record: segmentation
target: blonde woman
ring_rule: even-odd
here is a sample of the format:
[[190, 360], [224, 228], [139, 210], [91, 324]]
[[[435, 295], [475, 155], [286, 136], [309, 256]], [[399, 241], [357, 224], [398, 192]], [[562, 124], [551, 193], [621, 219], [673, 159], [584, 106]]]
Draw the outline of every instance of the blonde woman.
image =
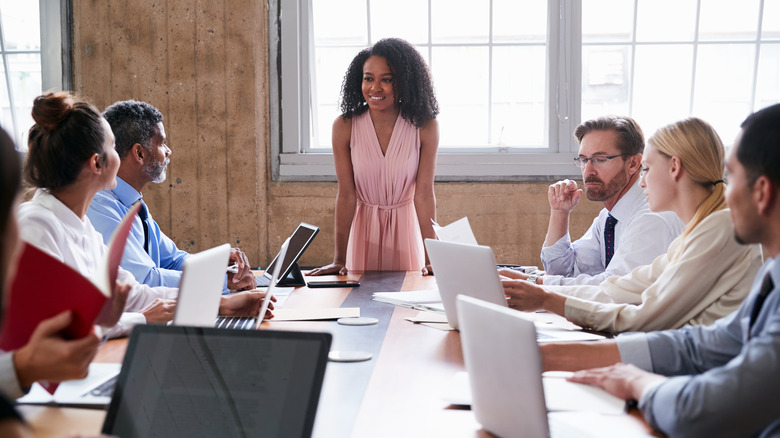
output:
[[690, 118], [659, 129], [648, 141], [643, 159], [641, 185], [647, 194], [650, 208], [654, 211], [673, 211], [686, 225], [681, 236], [672, 242], [667, 253], [656, 258], [652, 264], [636, 268], [627, 275], [610, 277], [598, 286], [557, 286], [541, 287], [522, 280], [506, 279], [503, 283], [510, 307], [526, 311], [543, 309], [556, 313], [583, 327], [615, 333], [630, 331], [650, 331], [700, 324], [708, 325], [737, 309], [749, 290], [751, 283], [762, 263], [761, 249], [758, 245], [742, 246], [736, 241], [730, 216], [725, 203], [724, 146], [711, 125], [697, 118]]

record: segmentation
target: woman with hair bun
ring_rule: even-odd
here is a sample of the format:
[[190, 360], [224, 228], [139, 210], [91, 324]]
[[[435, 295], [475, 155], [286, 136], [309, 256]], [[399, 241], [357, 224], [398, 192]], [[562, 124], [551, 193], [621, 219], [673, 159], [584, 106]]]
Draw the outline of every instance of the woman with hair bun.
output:
[[416, 49], [406, 41], [389, 37], [358, 53], [349, 66], [343, 81], [341, 95], [341, 115], [334, 121], [332, 142], [338, 185], [335, 213], [335, 243], [334, 258], [331, 264], [311, 271], [310, 275], [336, 274], [343, 275], [349, 270], [420, 270], [425, 275], [432, 272], [423, 245], [423, 238], [435, 238], [431, 222], [437, 217], [433, 186], [439, 137], [436, 117], [438, 108], [428, 67]]
[[[114, 148], [114, 136], [108, 123], [93, 105], [80, 101], [67, 92], [43, 94], [35, 99], [32, 112], [35, 123], [29, 134], [29, 148], [24, 173], [29, 183], [38, 188], [33, 199], [21, 205], [19, 211], [21, 239], [45, 251], [88, 277], [93, 276], [108, 251], [101, 234], [96, 231], [85, 214], [97, 191], [115, 188], [120, 159]], [[152, 287], [137, 282], [130, 273], [120, 267], [116, 286], [127, 284], [129, 289], [125, 311], [108, 336], [125, 335], [135, 324], [152, 323], [164, 323], [172, 319], [178, 288]], [[256, 315], [263, 294], [258, 292], [242, 292], [221, 298], [220, 312], [224, 315]]]
[[648, 140], [643, 159], [640, 184], [645, 190], [651, 211], [673, 211], [686, 225], [681, 235], [671, 243], [667, 253], [656, 258], [651, 265], [641, 266], [622, 276], [612, 276], [597, 286], [553, 286], [541, 287], [522, 280], [503, 280], [511, 308], [527, 311], [542, 309], [556, 313], [583, 327], [617, 333], [628, 331], [649, 331], [676, 328], [686, 325], [708, 325], [736, 310], [748, 293], [754, 278], [762, 263], [762, 253], [759, 245], [741, 245], [734, 236], [733, 224], [725, 203], [724, 147], [715, 130], [707, 123], [697, 118], [689, 118], [661, 128]]

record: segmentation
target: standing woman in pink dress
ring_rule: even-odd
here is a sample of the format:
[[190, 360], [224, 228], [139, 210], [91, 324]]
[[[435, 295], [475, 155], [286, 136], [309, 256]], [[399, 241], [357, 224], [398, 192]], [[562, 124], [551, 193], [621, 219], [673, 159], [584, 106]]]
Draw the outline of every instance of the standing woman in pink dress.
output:
[[432, 272], [423, 245], [423, 238], [435, 238], [432, 223], [437, 214], [433, 186], [439, 137], [436, 117], [438, 108], [428, 67], [416, 49], [406, 41], [394, 37], [378, 41], [373, 47], [362, 50], [352, 61], [343, 81], [341, 96], [342, 115], [335, 120], [332, 131], [333, 152], [338, 182], [338, 192], [335, 209], [335, 247], [333, 263], [312, 271], [309, 275], [346, 274], [348, 270], [419, 270], [425, 275]]

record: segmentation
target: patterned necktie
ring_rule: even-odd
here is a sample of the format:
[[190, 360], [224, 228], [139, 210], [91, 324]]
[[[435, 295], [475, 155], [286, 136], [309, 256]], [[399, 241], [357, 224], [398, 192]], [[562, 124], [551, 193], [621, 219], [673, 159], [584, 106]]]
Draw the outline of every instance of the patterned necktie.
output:
[[768, 295], [772, 290], [774, 286], [770, 273], [768, 271], [763, 280], [762, 284], [751, 311], [749, 323], [749, 329], [753, 329], [752, 328]]
[[606, 220], [604, 231], [605, 253], [605, 268], [608, 266], [614, 254], [615, 230], [615, 226], [617, 223], [619, 221], [610, 214]]
[[147, 254], [149, 253], [149, 228], [147, 222], [148, 216], [148, 212], [146, 204], [141, 200], [141, 206], [138, 213], [142, 223], [144, 234], [144, 249]]

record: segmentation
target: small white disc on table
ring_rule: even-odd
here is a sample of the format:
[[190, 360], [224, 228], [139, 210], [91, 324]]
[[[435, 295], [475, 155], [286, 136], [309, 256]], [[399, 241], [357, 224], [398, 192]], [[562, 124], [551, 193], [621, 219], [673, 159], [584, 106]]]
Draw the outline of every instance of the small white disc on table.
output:
[[369, 317], [345, 317], [337, 320], [338, 324], [345, 325], [357, 326], [370, 325], [377, 324], [379, 320], [377, 318]]
[[331, 351], [328, 356], [328, 360], [335, 362], [357, 362], [369, 360], [372, 358], [372, 354], [368, 352], [360, 351]]

